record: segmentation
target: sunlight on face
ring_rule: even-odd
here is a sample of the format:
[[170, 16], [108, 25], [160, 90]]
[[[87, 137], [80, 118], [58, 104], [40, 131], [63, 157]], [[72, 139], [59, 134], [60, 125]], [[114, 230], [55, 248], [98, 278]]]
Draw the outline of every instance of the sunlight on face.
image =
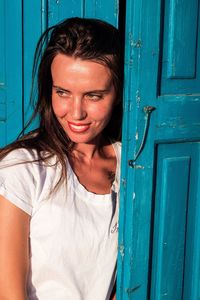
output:
[[111, 76], [110, 70], [105, 66], [96, 62], [88, 60], [83, 60], [62, 54], [58, 54], [54, 59], [52, 63], [51, 69], [53, 85], [52, 86], [52, 104], [53, 110], [59, 122], [70, 139], [76, 143], [96, 143], [101, 135], [102, 131], [109, 122], [115, 102], [116, 95]]

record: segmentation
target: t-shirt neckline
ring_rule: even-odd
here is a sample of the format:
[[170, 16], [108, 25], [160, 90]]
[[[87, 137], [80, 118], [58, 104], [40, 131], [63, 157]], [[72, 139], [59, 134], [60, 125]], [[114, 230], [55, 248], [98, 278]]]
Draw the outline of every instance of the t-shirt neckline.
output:
[[68, 179], [68, 184], [70, 184], [73, 189], [77, 195], [78, 194], [82, 199], [86, 199], [89, 201], [100, 203], [104, 203], [104, 205], [106, 201], [108, 204], [112, 204], [112, 200], [111, 195], [113, 193], [111, 192], [116, 190], [117, 183], [117, 179], [119, 172], [119, 155], [117, 149], [116, 143], [112, 143], [113, 148], [115, 153], [117, 162], [116, 166], [116, 170], [115, 179], [111, 187], [110, 193], [106, 194], [97, 194], [87, 190], [80, 182], [77, 176], [74, 172], [72, 168], [68, 159], [67, 157], [67, 159], [68, 171], [67, 169]]

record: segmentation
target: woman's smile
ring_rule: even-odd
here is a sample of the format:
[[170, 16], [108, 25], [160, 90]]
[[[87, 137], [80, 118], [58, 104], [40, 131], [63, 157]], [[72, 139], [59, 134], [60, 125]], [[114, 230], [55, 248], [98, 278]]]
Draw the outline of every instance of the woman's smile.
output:
[[71, 122], [68, 121], [68, 125], [72, 132], [77, 133], [83, 133], [87, 131], [90, 127], [90, 124], [75, 123]]

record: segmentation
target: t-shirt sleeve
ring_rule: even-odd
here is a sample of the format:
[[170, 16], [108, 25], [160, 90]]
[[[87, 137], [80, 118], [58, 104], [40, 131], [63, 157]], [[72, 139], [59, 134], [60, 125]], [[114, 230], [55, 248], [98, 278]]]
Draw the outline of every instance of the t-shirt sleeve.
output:
[[14, 150], [7, 155], [0, 163], [0, 194], [9, 201], [21, 209], [25, 212], [30, 215], [32, 214], [33, 204], [35, 197], [36, 183], [36, 179], [34, 175], [33, 164], [31, 163], [23, 163], [31, 158], [27, 156], [25, 151], [19, 150]]

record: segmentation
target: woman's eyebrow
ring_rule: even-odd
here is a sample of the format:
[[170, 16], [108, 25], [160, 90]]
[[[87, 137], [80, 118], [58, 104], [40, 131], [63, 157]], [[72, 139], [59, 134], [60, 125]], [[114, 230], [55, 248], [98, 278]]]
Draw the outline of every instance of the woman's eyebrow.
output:
[[61, 90], [65, 92], [70, 92], [70, 91], [61, 87], [54, 85], [53, 84], [53, 88]]
[[105, 88], [101, 89], [96, 89], [85, 92], [87, 93], [106, 93], [110, 92], [112, 85], [113, 84], [109, 84], [107, 83]]
[[109, 88], [107, 89], [99, 89], [87, 91], [86, 94], [93, 93], [107, 93], [111, 90]]
[[[109, 86], [108, 88], [104, 89], [98, 89], [86, 91], [84, 94], [95, 93], [108, 93], [110, 91], [111, 87]], [[53, 84], [53, 88], [58, 89], [65, 92], [70, 92], [70, 91], [64, 88], [54, 85]]]

